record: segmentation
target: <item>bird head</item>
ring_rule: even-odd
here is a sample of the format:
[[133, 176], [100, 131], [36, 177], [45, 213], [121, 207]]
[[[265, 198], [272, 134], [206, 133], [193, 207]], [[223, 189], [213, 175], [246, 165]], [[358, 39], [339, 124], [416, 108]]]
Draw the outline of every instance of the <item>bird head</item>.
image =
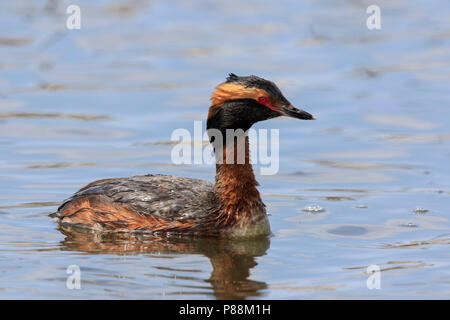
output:
[[305, 120], [316, 120], [310, 113], [293, 106], [284, 96], [279, 88], [271, 81], [255, 76], [238, 76], [232, 73], [230, 73], [225, 82], [218, 85], [212, 95], [211, 99], [212, 103], [208, 114], [207, 129], [217, 129], [223, 132], [227, 129], [231, 129], [235, 130], [240, 129], [247, 131], [254, 123], [282, 116]]

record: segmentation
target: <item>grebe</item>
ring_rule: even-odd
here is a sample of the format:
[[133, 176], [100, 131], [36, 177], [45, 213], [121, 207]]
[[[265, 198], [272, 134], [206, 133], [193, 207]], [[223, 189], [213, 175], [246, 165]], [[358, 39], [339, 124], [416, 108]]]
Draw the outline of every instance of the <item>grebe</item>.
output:
[[[223, 161], [216, 163], [215, 184], [202, 180], [164, 175], [150, 175], [98, 180], [87, 185], [61, 204], [54, 216], [62, 227], [78, 227], [95, 231], [108, 232], [140, 232], [149, 233], [159, 236], [199, 236], [225, 238], [262, 236], [270, 234], [270, 228], [264, 204], [257, 189], [257, 184], [249, 158], [249, 147], [246, 132], [254, 123], [280, 116], [286, 116], [307, 120], [315, 120], [313, 116], [305, 111], [295, 108], [283, 95], [276, 85], [272, 82], [256, 76], [238, 76], [230, 73], [226, 81], [217, 86], [212, 95], [207, 121], [208, 133], [214, 131], [222, 133], [222, 141], [209, 135], [216, 157], [223, 156]], [[239, 140], [245, 142], [245, 159], [237, 160]], [[227, 141], [226, 136], [227, 128], [245, 133]], [[234, 152], [234, 159], [229, 160], [226, 155], [232, 148]]]

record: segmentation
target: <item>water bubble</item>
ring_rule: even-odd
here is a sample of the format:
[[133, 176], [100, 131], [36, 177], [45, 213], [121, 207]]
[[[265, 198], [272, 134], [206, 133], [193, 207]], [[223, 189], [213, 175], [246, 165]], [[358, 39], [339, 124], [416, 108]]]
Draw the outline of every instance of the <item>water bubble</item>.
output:
[[315, 205], [309, 205], [303, 208], [302, 211], [311, 213], [315, 213], [324, 212], [325, 210], [326, 209], [318, 205], [313, 204]]
[[417, 224], [409, 222], [409, 223], [402, 224], [401, 226], [404, 227], [413, 228], [417, 228], [418, 226]]
[[429, 212], [429, 210], [424, 208], [418, 207], [412, 211], [415, 212], [417, 214], [423, 214], [427, 212]]

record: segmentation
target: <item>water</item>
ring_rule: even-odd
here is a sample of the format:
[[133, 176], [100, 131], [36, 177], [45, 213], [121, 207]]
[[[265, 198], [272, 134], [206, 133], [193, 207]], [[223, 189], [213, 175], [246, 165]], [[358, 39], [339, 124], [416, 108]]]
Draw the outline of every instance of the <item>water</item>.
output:
[[[308, 298], [388, 298], [450, 298], [449, 162], [450, 158], [449, 104], [450, 60], [449, 4], [441, 1], [378, 1], [382, 16], [382, 30], [368, 30], [365, 25], [368, 2], [340, 1], [290, 1], [282, 5], [274, 1], [216, 1], [174, 2], [154, 1], [78, 1], [82, 11], [82, 30], [65, 30], [67, 1], [3, 1], [0, 6], [0, 185], [0, 298], [87, 298], [188, 299], [235, 298], [297, 299]], [[120, 239], [61, 232], [47, 215], [55, 210], [59, 202], [87, 183], [96, 179], [151, 173], [162, 173], [213, 180], [215, 168], [209, 165], [172, 165], [170, 135], [175, 128], [186, 128], [192, 132], [195, 119], [205, 121], [211, 90], [231, 72], [242, 75], [255, 74], [276, 81], [291, 102], [318, 117], [318, 121], [279, 119], [257, 124], [256, 128], [280, 128], [280, 170], [276, 176], [257, 176], [268, 211], [273, 237], [248, 241], [197, 241], [132, 238]], [[81, 290], [69, 290], [66, 286], [68, 265], [78, 265], [81, 270]], [[381, 269], [380, 289], [367, 289], [367, 267], [375, 264]], [[314, 213], [301, 210], [312, 204], [324, 209]]]

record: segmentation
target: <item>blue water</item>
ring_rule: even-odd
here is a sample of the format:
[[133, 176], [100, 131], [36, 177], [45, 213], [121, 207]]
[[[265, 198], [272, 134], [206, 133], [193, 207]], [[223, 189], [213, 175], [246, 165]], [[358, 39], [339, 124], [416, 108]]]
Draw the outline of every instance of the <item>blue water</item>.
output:
[[[0, 298], [164, 299], [259, 298], [271, 299], [426, 298], [448, 299], [450, 295], [450, 169], [450, 88], [450, 5], [442, 1], [377, 1], [381, 9], [381, 30], [366, 29], [366, 9], [372, 2], [336, 1], [249, 1], [170, 1], [77, 1], [81, 8], [81, 30], [66, 30], [68, 1], [2, 1], [0, 13]], [[172, 165], [170, 135], [177, 127], [193, 131], [195, 120], [205, 122], [211, 90], [231, 72], [241, 75], [254, 74], [275, 81], [293, 104], [317, 116], [317, 121], [278, 119], [256, 124], [255, 128], [280, 129], [280, 170], [275, 176], [258, 176], [259, 188], [268, 210], [273, 237], [249, 241], [197, 241], [145, 239], [111, 239], [80, 234], [63, 234], [47, 215], [55, 210], [59, 202], [94, 179], [160, 173], [214, 180], [214, 165]], [[66, 285], [68, 265], [78, 265], [81, 271], [81, 289], [69, 290]], [[369, 290], [366, 283], [370, 264], [380, 267], [380, 288]], [[315, 213], [301, 210], [310, 205], [318, 205], [325, 210]], [[426, 208], [426, 213], [414, 213], [415, 208]]]

